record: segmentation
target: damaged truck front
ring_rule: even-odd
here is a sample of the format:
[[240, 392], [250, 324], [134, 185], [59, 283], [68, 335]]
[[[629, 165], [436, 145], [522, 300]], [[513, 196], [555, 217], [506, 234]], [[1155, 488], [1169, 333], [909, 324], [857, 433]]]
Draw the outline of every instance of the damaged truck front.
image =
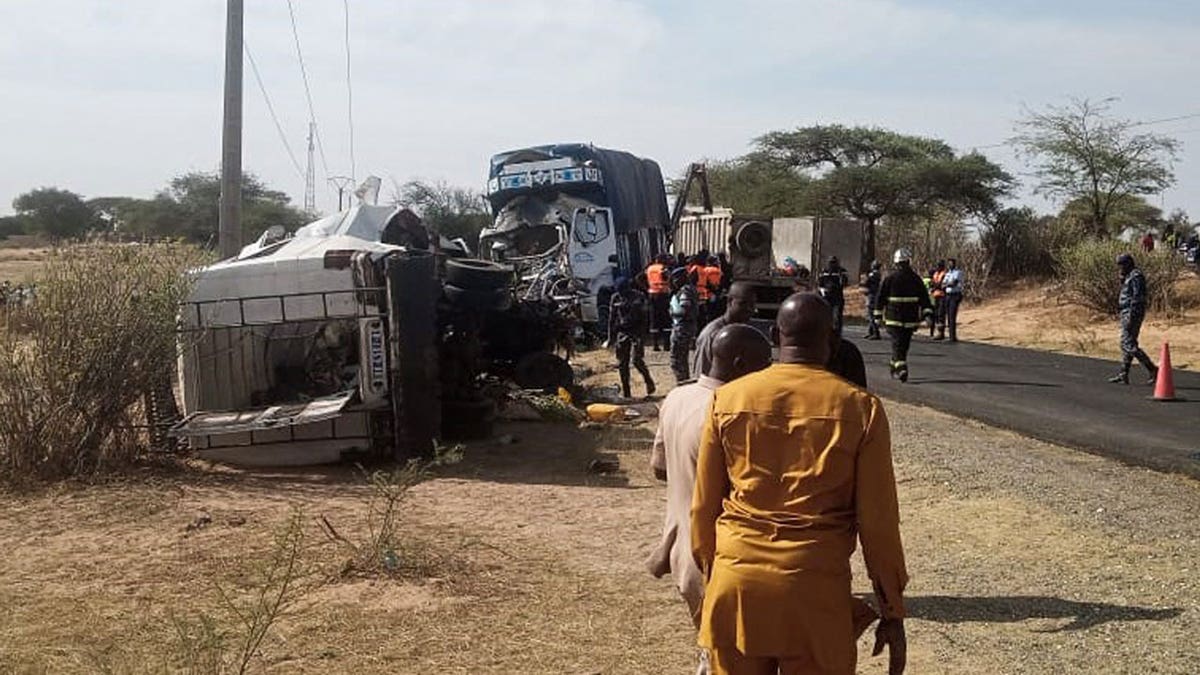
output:
[[498, 154], [491, 159], [487, 194], [494, 218], [492, 226], [481, 232], [480, 257], [515, 265], [520, 275], [520, 293], [524, 300], [552, 299], [562, 305], [577, 305], [578, 317], [586, 325], [598, 322], [597, 295], [601, 288], [612, 284], [615, 275], [633, 277], [665, 248], [665, 234], [669, 220], [663, 175], [657, 163], [620, 151], [604, 149], [585, 144], [563, 144], [532, 147]]

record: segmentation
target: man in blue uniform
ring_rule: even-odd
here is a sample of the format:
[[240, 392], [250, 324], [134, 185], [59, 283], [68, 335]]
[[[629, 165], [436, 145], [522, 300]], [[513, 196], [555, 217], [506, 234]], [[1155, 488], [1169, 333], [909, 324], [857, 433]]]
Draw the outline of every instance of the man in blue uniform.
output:
[[1149, 372], [1148, 383], [1153, 384], [1157, 376], [1157, 368], [1150, 358], [1140, 347], [1138, 343], [1139, 332], [1145, 316], [1148, 292], [1145, 278], [1130, 254], [1124, 253], [1118, 256], [1116, 260], [1120, 272], [1122, 284], [1119, 297], [1119, 311], [1121, 331], [1120, 336], [1122, 355], [1122, 369], [1108, 381], [1115, 383], [1128, 384], [1131, 365], [1135, 357]]

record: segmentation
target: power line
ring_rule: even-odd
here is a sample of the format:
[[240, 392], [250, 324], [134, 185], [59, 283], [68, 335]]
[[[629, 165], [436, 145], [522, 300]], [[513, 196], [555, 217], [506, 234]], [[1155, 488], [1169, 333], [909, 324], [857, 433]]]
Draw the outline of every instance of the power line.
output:
[[1131, 126], [1143, 126], [1185, 120], [1189, 119], [1200, 118], [1200, 113], [1193, 113], [1183, 115], [1159, 119], [1137, 122], [1130, 125]]
[[315, 111], [306, 67], [302, 52], [294, 7], [292, 0], [286, 0], [289, 12], [296, 51], [301, 72], [310, 116], [310, 121], [316, 130], [315, 136], [316, 144], [326, 176], [330, 174], [318, 127], [316, 127]]
[[353, 92], [352, 87], [350, 37], [350, 17], [348, 0], [343, 0], [344, 8], [345, 26], [344, 35], [346, 62], [347, 107], [348, 117], [350, 166], [352, 179], [356, 174], [356, 166], [354, 144]]
[[262, 94], [267, 108], [282, 143], [293, 166], [296, 170], [298, 177], [304, 178], [304, 173], [291, 146], [265, 86], [258, 67], [247, 42], [243, 41], [243, 45], [245, 53], [255, 79]]

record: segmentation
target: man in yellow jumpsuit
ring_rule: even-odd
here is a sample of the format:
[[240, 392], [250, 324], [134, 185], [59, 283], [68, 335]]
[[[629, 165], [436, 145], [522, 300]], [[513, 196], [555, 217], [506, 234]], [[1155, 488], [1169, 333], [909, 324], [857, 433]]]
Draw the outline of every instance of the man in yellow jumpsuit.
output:
[[693, 556], [707, 579], [698, 644], [711, 650], [715, 674], [855, 673], [856, 657], [849, 559], [859, 538], [882, 618], [876, 632], [875, 654], [889, 646], [889, 674], [900, 675], [905, 665], [903, 590], [907, 581], [901, 538], [887, 418], [879, 398], [826, 371], [833, 327], [829, 307], [818, 295], [805, 293], [789, 297], [779, 312], [780, 363], [721, 387], [716, 393], [701, 438], [691, 516]]

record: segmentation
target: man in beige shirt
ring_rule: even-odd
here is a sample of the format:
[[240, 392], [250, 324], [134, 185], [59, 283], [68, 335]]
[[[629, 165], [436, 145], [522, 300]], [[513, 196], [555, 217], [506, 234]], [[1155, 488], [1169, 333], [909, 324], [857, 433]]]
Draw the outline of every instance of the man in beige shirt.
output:
[[[674, 388], [662, 405], [651, 460], [656, 477], [667, 482], [667, 507], [662, 539], [646, 563], [655, 577], [661, 577], [670, 571], [678, 589], [686, 602], [694, 625], [698, 628], [703, 600], [705, 579], [693, 560], [691, 549], [690, 514], [698, 452], [702, 429], [715, 391], [722, 384], [767, 367], [771, 361], [771, 344], [759, 331], [745, 324], [734, 324], [721, 329], [712, 340], [712, 365], [708, 375], [701, 374], [697, 381]], [[703, 657], [700, 672], [708, 672]]]

